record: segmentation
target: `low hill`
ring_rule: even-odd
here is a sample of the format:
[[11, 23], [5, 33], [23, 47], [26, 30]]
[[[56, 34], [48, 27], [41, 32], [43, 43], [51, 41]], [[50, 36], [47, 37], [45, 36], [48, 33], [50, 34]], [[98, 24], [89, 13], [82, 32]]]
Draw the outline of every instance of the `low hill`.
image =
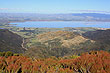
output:
[[[39, 42], [45, 43], [45, 46], [47, 43], [47, 45], [51, 44], [51, 46], [58, 46], [58, 44], [55, 45], [55, 43], [61, 42], [59, 43], [63, 44], [61, 46], [68, 48], [72, 47], [73, 45], [76, 46], [77, 46], [81, 43], [83, 43], [89, 40], [90, 39], [87, 39], [83, 37], [79, 34], [75, 32], [63, 31], [58, 31], [54, 32], [49, 32], [42, 34], [38, 35], [37, 38]], [[94, 42], [92, 40], [89, 41]], [[52, 43], [53, 43], [53, 44], [52, 45]]]
[[[79, 49], [89, 48], [89, 49], [94, 47], [96, 46], [91, 47], [93, 44], [94, 46], [95, 41], [88, 39], [85, 38], [79, 34], [75, 32], [65, 31], [57, 31], [53, 32], [48, 32], [37, 35], [36, 38], [34, 38], [31, 40], [30, 41], [27, 45], [30, 45], [30, 47], [28, 51], [26, 51], [26, 55], [38, 57], [44, 57], [55, 56], [59, 57], [60, 56], [66, 56], [70, 55], [75, 54], [74, 50]], [[76, 52], [76, 53], [80, 53], [78, 52], [80, 51]]]
[[47, 57], [54, 56], [58, 57], [67, 56], [75, 54], [79, 55], [84, 52], [95, 51], [93, 50], [97, 51], [102, 50], [106, 51], [110, 51], [110, 31], [109, 29], [107, 30], [103, 30], [89, 31], [81, 34], [75, 33], [77, 32], [65, 31], [61, 31], [49, 32], [38, 34], [35, 38], [31, 39], [29, 43], [26, 45], [30, 46], [29, 50], [24, 53], [29, 56], [39, 57], [37, 58], [42, 57]]
[[10, 31], [6, 29], [0, 29], [0, 52], [7, 51], [11, 51], [15, 53], [23, 53], [24, 51], [21, 45], [22, 43], [23, 38], [20, 36], [14, 33], [13, 33]]

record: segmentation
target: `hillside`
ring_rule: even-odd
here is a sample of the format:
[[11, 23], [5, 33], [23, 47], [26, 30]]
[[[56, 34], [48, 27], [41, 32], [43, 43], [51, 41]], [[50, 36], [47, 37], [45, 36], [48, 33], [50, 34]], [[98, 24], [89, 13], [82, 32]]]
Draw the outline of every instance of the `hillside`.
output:
[[11, 51], [17, 53], [23, 53], [24, 51], [21, 45], [22, 44], [22, 40], [23, 38], [18, 35], [13, 33], [10, 31], [6, 29], [0, 29], [0, 52], [7, 51]]
[[77, 53], [75, 54], [79, 54], [79, 52], [74, 52], [74, 50], [78, 49], [82, 49], [86, 48], [90, 49], [94, 47], [95, 46], [91, 47], [93, 44], [94, 46], [95, 41], [88, 39], [87, 39], [83, 37], [79, 34], [75, 32], [63, 31], [57, 31], [55, 32], [48, 32], [37, 35], [36, 38], [34, 38], [31, 40], [30, 41], [27, 45], [31, 47], [28, 49], [30, 50], [26, 51], [26, 55], [38, 57], [42, 57], [57, 56], [57, 57], [62, 56], [71, 55]]
[[[89, 40], [89, 39], [86, 39], [77, 33], [76, 32], [62, 31], [59, 31], [55, 32], [50, 32], [38, 35], [37, 38], [39, 42], [45, 43], [45, 45], [48, 44], [49, 45], [50, 43], [52, 47], [53, 46], [55, 45], [56, 46], [59, 46], [54, 44], [56, 43], [58, 43], [58, 39], [59, 41], [62, 45], [61, 46], [68, 48], [69, 48], [74, 45], [75, 46], [77, 46], [81, 43], [83, 43]], [[92, 43], [93, 41], [90, 40]], [[51, 44], [52, 43], [53, 43], [53, 45]], [[55, 41], [56, 41], [56, 42], [55, 43]]]
[[89, 31], [83, 34], [84, 36], [93, 40], [101, 42], [108, 42], [106, 41], [110, 42], [110, 29], [106, 30], [101, 30], [93, 31]]
[[96, 41], [96, 43], [100, 44], [99, 47], [100, 49], [110, 51], [109, 47], [110, 49], [110, 29], [106, 30], [101, 30], [93, 31], [89, 31], [83, 34], [84, 37], [88, 39], [90, 39]]

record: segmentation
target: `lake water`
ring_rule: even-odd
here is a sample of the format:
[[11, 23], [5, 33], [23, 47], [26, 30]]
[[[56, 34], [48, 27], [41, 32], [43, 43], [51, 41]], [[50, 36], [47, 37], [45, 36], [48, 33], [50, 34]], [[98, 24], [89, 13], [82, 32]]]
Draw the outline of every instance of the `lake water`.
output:
[[81, 22], [67, 21], [30, 21], [32, 22], [28, 21], [30, 22], [23, 22], [9, 23], [12, 24], [18, 24], [13, 26], [22, 27], [30, 27], [43, 28], [58, 28], [71, 27], [92, 27], [105, 28], [110, 28], [110, 22]]

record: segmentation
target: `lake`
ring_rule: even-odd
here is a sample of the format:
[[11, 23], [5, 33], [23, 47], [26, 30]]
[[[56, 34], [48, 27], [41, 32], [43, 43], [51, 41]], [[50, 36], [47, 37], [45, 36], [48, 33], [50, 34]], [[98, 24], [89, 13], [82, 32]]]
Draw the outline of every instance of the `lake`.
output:
[[30, 27], [43, 28], [58, 28], [71, 27], [92, 27], [105, 28], [110, 28], [110, 22], [81, 22], [67, 21], [29, 21], [27, 22], [23, 22], [9, 23], [12, 24], [16, 24], [18, 25], [14, 25], [12, 26], [23, 27]]

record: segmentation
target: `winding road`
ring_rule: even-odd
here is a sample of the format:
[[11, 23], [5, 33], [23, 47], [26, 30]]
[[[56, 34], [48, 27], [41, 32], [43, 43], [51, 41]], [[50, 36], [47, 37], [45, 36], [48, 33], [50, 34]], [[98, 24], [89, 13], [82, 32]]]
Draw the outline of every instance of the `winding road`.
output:
[[28, 49], [24, 47], [24, 42], [25, 44], [24, 39], [23, 37], [22, 44], [21, 45], [23, 49], [28, 50]]

